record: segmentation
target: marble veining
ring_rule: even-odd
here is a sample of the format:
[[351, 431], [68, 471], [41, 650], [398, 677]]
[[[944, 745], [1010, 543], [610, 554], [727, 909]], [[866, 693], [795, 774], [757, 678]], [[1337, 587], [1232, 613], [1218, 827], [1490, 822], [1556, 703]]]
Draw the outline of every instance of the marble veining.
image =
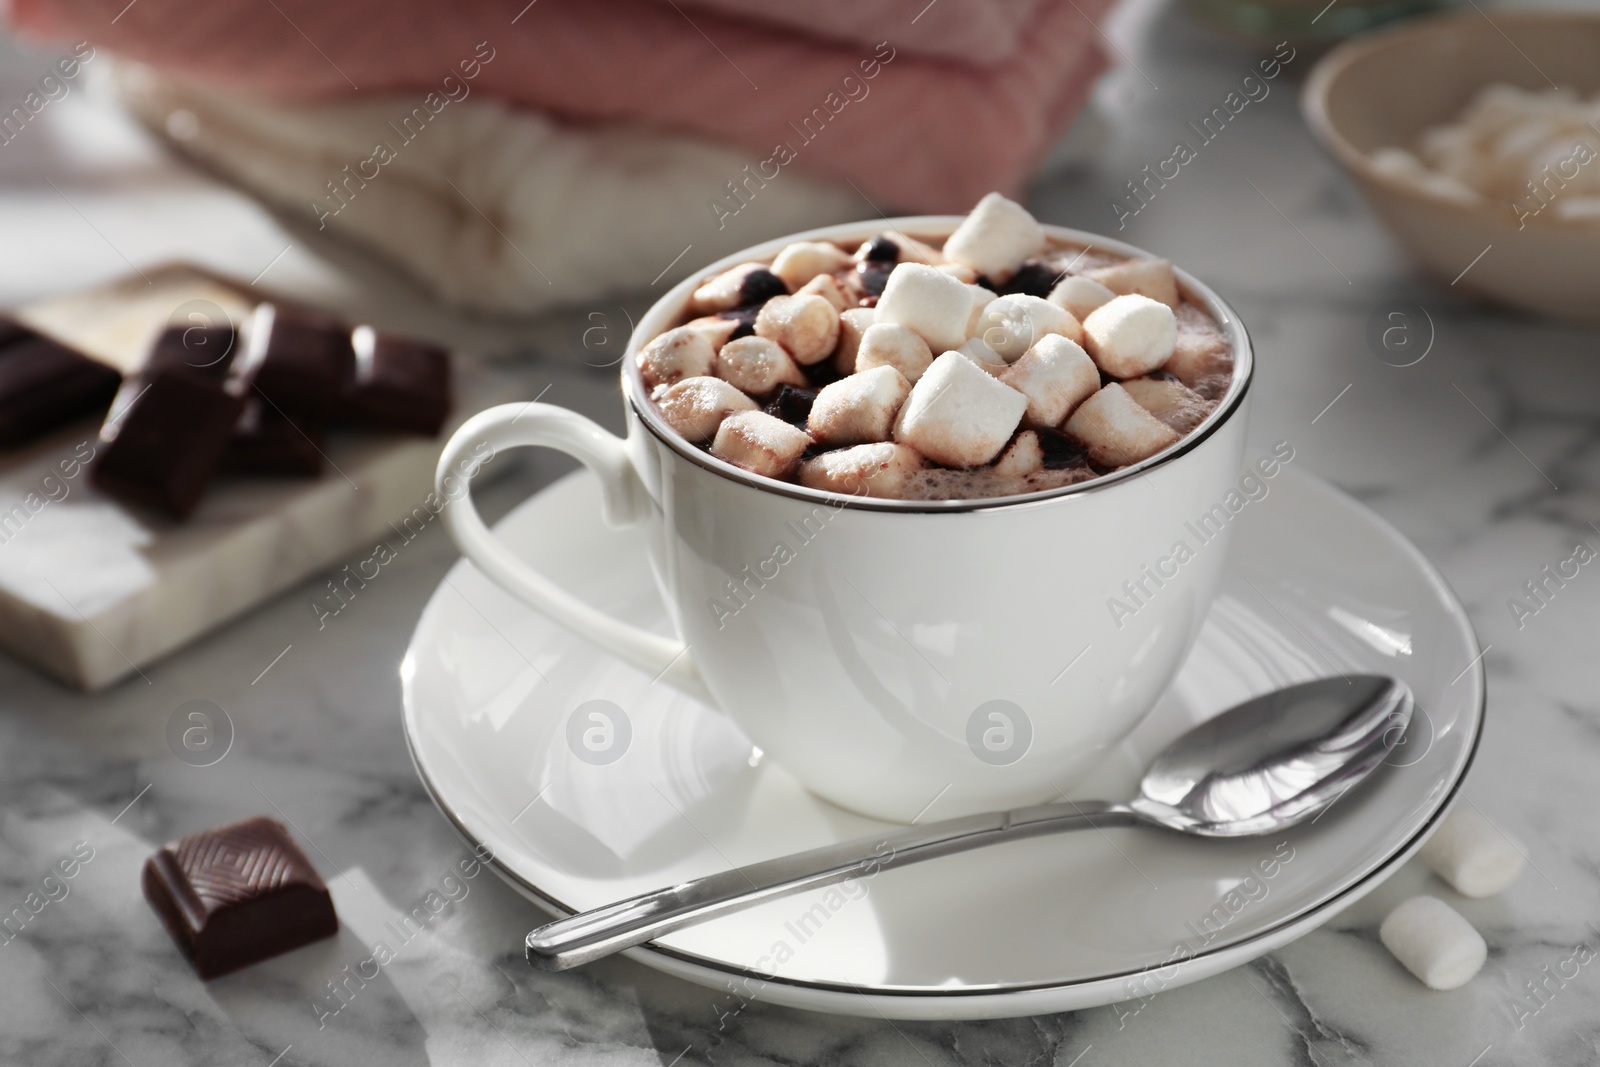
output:
[[[1322, 929], [1241, 969], [1145, 1001], [1057, 1016], [952, 1025], [825, 1017], [751, 1004], [616, 959], [564, 976], [530, 973], [517, 948], [536, 911], [489, 873], [443, 880], [471, 857], [416, 782], [400, 732], [396, 667], [417, 613], [456, 555], [435, 523], [325, 626], [312, 605], [336, 566], [100, 695], [77, 695], [11, 661], [0, 661], [0, 914], [26, 912], [18, 932], [0, 933], [0, 1062], [35, 1065], [296, 1064], [733, 1064], [1076, 1065], [1158, 1063], [1479, 1065], [1594, 1062], [1600, 1044], [1600, 844], [1593, 831], [1600, 730], [1594, 643], [1600, 566], [1584, 566], [1529, 616], [1507, 604], [1581, 541], [1600, 550], [1600, 369], [1594, 332], [1485, 310], [1416, 275], [1302, 128], [1291, 89], [1310, 61], [1299, 62], [1117, 236], [1171, 255], [1213, 284], [1245, 317], [1260, 350], [1252, 450], [1289, 439], [1298, 459], [1368, 502], [1429, 553], [1467, 605], [1486, 649], [1491, 705], [1483, 749], [1462, 796], [1527, 845], [1530, 869], [1500, 898], [1464, 901], [1415, 863]], [[587, 309], [525, 325], [458, 320], [420, 299], [392, 272], [342, 247], [325, 245], [220, 186], [164, 160], [124, 119], [75, 94], [0, 151], [1, 302], [10, 305], [180, 255], [268, 281], [393, 325], [468, 343], [516, 374], [524, 389], [619, 426], [613, 370], [585, 365], [570, 338]], [[337, 938], [206, 985], [193, 978], [137, 891], [138, 866], [166, 838], [259, 811], [288, 819], [331, 885], [345, 927]], [[1158, 3], [1136, 3], [1115, 28], [1133, 63], [1106, 83], [1098, 101], [1114, 131], [1089, 168], [1050, 181], [1032, 200], [1041, 219], [1088, 228], [1113, 226], [1109, 202], [1146, 161], [1164, 157], [1196, 101], [1221, 97], [1255, 58], [1203, 34]], [[1484, 932], [1491, 958], [1478, 978], [1452, 994], [1424, 990], [1382, 950], [1375, 928], [1389, 907], [1422, 891], [1441, 895]], [[1367, 343], [1368, 318], [1397, 301], [1423, 305], [1436, 333], [1428, 357], [1404, 369], [1381, 362]], [[232, 743], [213, 766], [181, 762], [166, 737], [173, 710], [194, 699], [225, 709]], [[483, 498], [491, 519], [568, 468], [566, 460], [530, 454]], [[45, 56], [13, 48], [0, 57], [0, 88], [28, 86]], [[42, 881], [74, 848], [93, 852], [69, 880]], [[368, 964], [378, 939], [393, 951], [386, 963]]]

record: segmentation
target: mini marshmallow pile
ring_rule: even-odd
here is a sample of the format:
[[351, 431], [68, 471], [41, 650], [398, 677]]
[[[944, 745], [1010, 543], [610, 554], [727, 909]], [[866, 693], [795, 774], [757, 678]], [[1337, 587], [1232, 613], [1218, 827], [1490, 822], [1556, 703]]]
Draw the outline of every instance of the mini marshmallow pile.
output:
[[1372, 154], [1373, 166], [1388, 175], [1413, 184], [1440, 198], [1463, 204], [1509, 203], [1521, 213], [1537, 214], [1550, 205], [1554, 219], [1569, 222], [1600, 222], [1600, 141], [1595, 124], [1600, 123], [1600, 97], [1584, 102], [1569, 88], [1536, 92], [1496, 83], [1481, 90], [1454, 122], [1428, 128], [1413, 152], [1399, 147], [1382, 148]]
[[666, 421], [685, 439], [750, 472], [826, 490], [905, 499], [966, 498], [1054, 488], [1141, 461], [1174, 444], [1207, 417], [1232, 378], [1232, 352], [1214, 321], [1181, 299], [1170, 263], [1160, 260], [1122, 260], [1078, 249], [1067, 267], [1046, 260], [1046, 234], [1025, 208], [994, 193], [985, 197], [939, 248], [897, 232], [882, 234], [851, 252], [827, 242], [792, 242], [768, 264], [746, 262], [704, 281], [691, 295], [690, 321], [651, 340], [637, 355], [638, 372]]
[[[1479, 972], [1488, 955], [1485, 941], [1464, 917], [1439, 898], [1423, 895], [1406, 900], [1389, 914], [1380, 927], [1380, 941], [1411, 973], [1431, 989], [1448, 990], [1462, 986]], [[1477, 808], [1457, 808], [1418, 852], [1424, 862], [1459, 893], [1476, 899], [1502, 892], [1518, 877], [1526, 861], [1520, 845], [1497, 829]]]

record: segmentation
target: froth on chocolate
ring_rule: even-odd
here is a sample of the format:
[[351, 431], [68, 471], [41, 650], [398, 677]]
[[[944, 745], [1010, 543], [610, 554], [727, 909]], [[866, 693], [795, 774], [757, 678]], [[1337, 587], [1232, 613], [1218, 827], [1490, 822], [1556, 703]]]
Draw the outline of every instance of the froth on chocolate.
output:
[[979, 499], [1010, 496], [1059, 488], [1094, 479], [1097, 475], [1088, 465], [1059, 469], [1045, 469], [1021, 475], [1007, 475], [985, 467], [967, 469], [929, 468], [910, 476], [900, 499], [928, 501]]

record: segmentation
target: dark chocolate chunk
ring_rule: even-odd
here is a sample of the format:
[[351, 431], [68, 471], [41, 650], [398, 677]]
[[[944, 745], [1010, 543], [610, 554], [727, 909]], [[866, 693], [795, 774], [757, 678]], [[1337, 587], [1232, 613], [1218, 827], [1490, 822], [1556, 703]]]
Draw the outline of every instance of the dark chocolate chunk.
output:
[[737, 320], [738, 325], [726, 340], [732, 340], [753, 335], [755, 321], [759, 313], [760, 307], [741, 307], [717, 313], [719, 318]]
[[741, 305], [760, 304], [773, 297], [789, 294], [785, 283], [768, 269], [759, 268], [750, 271], [744, 276], [740, 284], [739, 297]]
[[346, 386], [342, 406], [343, 418], [353, 425], [368, 429], [435, 436], [442, 428], [451, 408], [450, 358], [444, 348], [361, 325], [351, 333], [356, 372]]
[[321, 424], [304, 417], [294, 421], [262, 403], [258, 398], [248, 401], [225, 454], [223, 466], [225, 470], [242, 474], [276, 476], [316, 476], [323, 473], [325, 434]]
[[0, 319], [0, 447], [17, 445], [77, 419], [103, 414], [117, 391], [121, 378], [117, 371], [10, 320]]
[[1033, 261], [1023, 263], [998, 292], [1005, 294], [1019, 293], [1041, 297], [1047, 297], [1056, 284], [1065, 273], [1045, 263]]
[[231, 325], [211, 326], [170, 327], [158, 336], [141, 370], [147, 376], [161, 370], [186, 370], [217, 379], [226, 378], [237, 348], [235, 330]]
[[886, 264], [879, 261], [867, 260], [858, 265], [857, 269], [862, 287], [866, 293], [872, 296], [880, 296], [886, 287], [889, 276], [893, 268], [893, 264]]
[[796, 387], [785, 383], [780, 388], [776, 396], [765, 408], [765, 413], [801, 428], [806, 426], [812, 405], [817, 395], [817, 390]]
[[258, 307], [250, 323], [250, 349], [245, 372], [251, 374], [254, 391], [267, 401], [267, 406], [290, 418], [306, 416], [323, 421], [334, 413], [341, 391], [353, 375], [355, 360], [347, 327], [329, 316], [265, 303]]
[[815, 363], [799, 367], [802, 373], [806, 377], [808, 387], [817, 391], [845, 376], [839, 370], [834, 360], [830, 359], [825, 359]]
[[245, 405], [236, 383], [222, 383], [187, 371], [163, 370], [150, 376], [106, 423], [101, 432], [102, 446], [90, 472], [93, 484], [122, 502], [155, 508], [181, 520], [189, 517], [220, 464]]
[[33, 331], [15, 320], [0, 316], [0, 347], [4, 346], [33, 335]]
[[143, 892], [172, 937], [202, 979], [216, 977], [336, 934], [339, 925], [328, 889], [283, 825], [271, 818], [257, 817], [194, 834], [166, 845], [145, 863], [142, 875]]
[[1087, 452], [1074, 439], [1065, 434], [1053, 429], [1041, 429], [1037, 431], [1043, 456], [1044, 469], [1057, 470], [1088, 466]]
[[886, 235], [879, 235], [874, 237], [868, 242], [862, 258], [866, 261], [877, 262], [895, 263], [899, 260], [900, 250], [897, 244]]

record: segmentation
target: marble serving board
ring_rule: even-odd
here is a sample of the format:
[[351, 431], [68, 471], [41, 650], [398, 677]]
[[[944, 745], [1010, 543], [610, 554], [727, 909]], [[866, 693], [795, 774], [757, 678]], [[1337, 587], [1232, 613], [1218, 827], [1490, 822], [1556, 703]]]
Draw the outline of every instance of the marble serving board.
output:
[[[182, 523], [121, 505], [90, 485], [86, 465], [98, 447], [99, 420], [88, 420], [21, 448], [0, 452], [0, 648], [76, 688], [93, 691], [108, 686], [316, 572], [397, 533], [409, 515], [412, 527], [430, 518], [426, 505], [442, 440], [348, 431], [331, 434], [325, 447], [328, 465], [320, 478], [217, 477], [194, 516]], [[185, 264], [171, 264], [101, 287], [43, 300], [10, 312], [23, 322], [127, 373], [138, 368], [153, 338], [170, 323], [197, 324], [223, 315], [240, 324], [252, 306], [271, 294]], [[454, 360], [455, 411], [446, 432], [488, 403], [508, 399], [489, 372]]]

